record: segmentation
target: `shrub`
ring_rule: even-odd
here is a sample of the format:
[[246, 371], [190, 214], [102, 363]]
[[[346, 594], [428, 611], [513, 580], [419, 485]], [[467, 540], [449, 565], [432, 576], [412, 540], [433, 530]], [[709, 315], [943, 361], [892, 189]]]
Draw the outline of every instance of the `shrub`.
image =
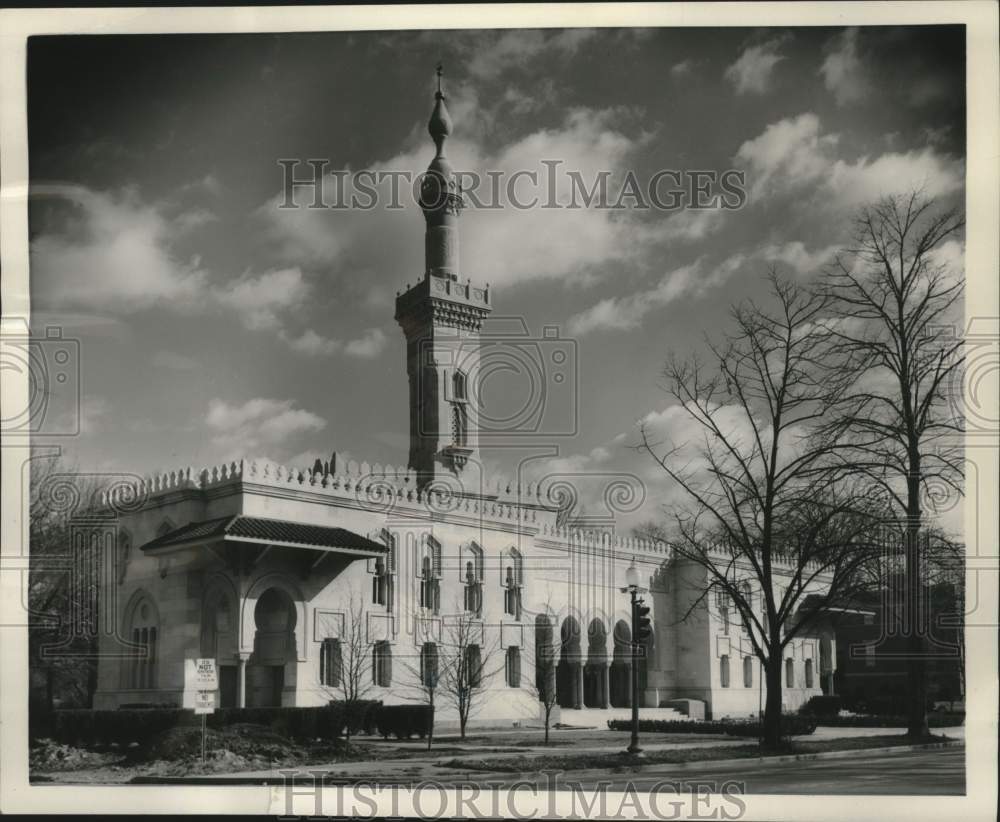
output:
[[[818, 724], [816, 718], [807, 715], [783, 714], [780, 721], [780, 733], [782, 737], [813, 734]], [[751, 737], [759, 737], [762, 733], [762, 723], [757, 719], [734, 722], [725, 732], [730, 736]]]
[[[903, 728], [907, 727], [909, 721], [905, 715], [872, 714], [872, 715], [838, 716], [821, 717], [818, 724], [831, 727], [870, 727]], [[965, 712], [935, 712], [927, 715], [928, 728], [954, 727], [964, 724]]]
[[358, 700], [353, 702], [349, 711], [346, 703], [340, 700], [331, 700], [329, 704], [332, 707], [337, 707], [344, 713], [345, 719], [342, 727], [346, 727], [349, 712], [351, 734], [364, 733], [368, 735], [374, 734], [376, 730], [376, 724], [375, 717], [377, 709], [382, 706], [381, 700]]
[[191, 723], [192, 713], [181, 709], [135, 709], [113, 710], [65, 709], [53, 712], [51, 732], [57, 741], [76, 746], [90, 746], [116, 744], [124, 746], [134, 742], [143, 743], [155, 734], [178, 725]]
[[433, 724], [434, 706], [423, 704], [415, 705], [381, 705], [374, 712], [378, 732], [386, 739], [391, 735], [399, 739], [407, 739], [414, 735], [424, 738]]
[[807, 715], [811, 715], [824, 717], [837, 715], [843, 707], [843, 701], [842, 697], [835, 695], [824, 695], [811, 697], [800, 709], [800, 713]]
[[[692, 720], [659, 720], [639, 719], [639, 732], [727, 734], [732, 736], [757, 737], [761, 732], [760, 722], [756, 719], [744, 720], [729, 719], [704, 721]], [[818, 725], [813, 717], [787, 714], [781, 718], [782, 735], [800, 735], [813, 733]], [[608, 720], [608, 727], [613, 730], [631, 731], [631, 722], [627, 720]]]

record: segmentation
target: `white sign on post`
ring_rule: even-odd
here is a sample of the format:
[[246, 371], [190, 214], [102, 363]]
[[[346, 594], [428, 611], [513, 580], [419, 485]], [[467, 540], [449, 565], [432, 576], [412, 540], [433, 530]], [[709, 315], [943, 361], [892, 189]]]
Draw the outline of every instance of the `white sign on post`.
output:
[[206, 714], [213, 713], [215, 709], [215, 691], [200, 691], [196, 692], [195, 697], [194, 714]]
[[187, 659], [186, 670], [186, 681], [188, 688], [195, 691], [194, 713], [199, 714], [211, 713], [215, 710], [216, 694], [218, 687], [218, 676], [215, 659], [210, 658]]

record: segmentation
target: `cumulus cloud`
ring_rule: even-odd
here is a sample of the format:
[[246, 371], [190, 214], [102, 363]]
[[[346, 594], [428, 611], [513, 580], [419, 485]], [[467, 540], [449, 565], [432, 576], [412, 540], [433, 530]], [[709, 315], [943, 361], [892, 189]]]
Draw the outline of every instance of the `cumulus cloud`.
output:
[[802, 241], [792, 241], [786, 243], [769, 245], [760, 250], [759, 254], [765, 261], [782, 263], [797, 274], [804, 275], [816, 273], [833, 260], [840, 248], [837, 244], [809, 251]]
[[32, 197], [49, 199], [56, 228], [40, 233], [30, 242], [32, 285], [48, 304], [64, 307], [143, 309], [159, 304], [179, 308], [193, 308], [206, 287], [207, 274], [196, 258], [187, 261], [180, 259], [171, 246], [178, 233], [186, 228], [183, 216], [172, 220], [154, 206], [143, 203], [135, 191], [128, 189], [115, 193], [93, 191], [83, 186], [67, 185], [35, 185], [31, 190]]
[[571, 317], [568, 324], [569, 333], [575, 337], [599, 330], [630, 330], [639, 327], [646, 315], [684, 297], [699, 296], [725, 282], [748, 261], [744, 254], [734, 254], [712, 268], [705, 265], [703, 257], [693, 263], [670, 271], [653, 287], [622, 297], [607, 298], [588, 309]]
[[551, 56], [568, 57], [576, 53], [583, 45], [597, 34], [598, 30], [589, 28], [559, 30], [554, 32], [535, 29], [512, 29], [488, 38], [493, 42], [483, 43], [481, 37], [464, 45], [468, 58], [464, 66], [471, 76], [480, 79], [491, 79], [508, 70], [513, 65], [521, 65], [540, 56]]
[[385, 349], [388, 339], [380, 328], [371, 328], [361, 337], [345, 344], [345, 353], [351, 356], [363, 359], [370, 359], [376, 357]]
[[[249, 271], [234, 279], [214, 284], [197, 254], [184, 263], [175, 250], [183, 234], [207, 219], [206, 212], [195, 210], [167, 216], [172, 209], [163, 204], [145, 204], [133, 189], [114, 193], [94, 191], [82, 186], [41, 185], [33, 187], [31, 195], [51, 201], [52, 213], [31, 244], [31, 273], [38, 304], [60, 308], [84, 308], [126, 312], [156, 308], [188, 313], [215, 311], [235, 316], [247, 330], [272, 332], [292, 350], [309, 355], [330, 355], [343, 351], [353, 357], [374, 357], [384, 348], [382, 331], [371, 330], [349, 343], [324, 337], [312, 329], [291, 331], [295, 316], [306, 309], [314, 289], [299, 266], [289, 266], [258, 272]], [[153, 365], [176, 370], [193, 367], [178, 355], [159, 351], [153, 358]]]
[[862, 99], [869, 93], [869, 82], [858, 48], [858, 28], [851, 28], [831, 39], [830, 49], [819, 71], [823, 78], [825, 86], [834, 96], [838, 104], [842, 106]]
[[252, 398], [241, 405], [230, 404], [218, 397], [210, 401], [205, 422], [212, 435], [213, 444], [225, 453], [222, 459], [235, 459], [265, 449], [278, 452], [287, 451], [289, 442], [300, 435], [319, 431], [326, 427], [326, 419], [306, 410], [293, 408], [293, 401], [262, 398]]
[[733, 83], [737, 94], [755, 93], [762, 94], [769, 90], [774, 67], [785, 57], [777, 52], [785, 38], [777, 37], [760, 44], [747, 47], [740, 55], [736, 61], [725, 70], [724, 77]]
[[[448, 140], [447, 153], [455, 169], [484, 175], [481, 185], [467, 194], [468, 205], [461, 219], [461, 272], [480, 282], [503, 285], [541, 279], [589, 282], [609, 269], [609, 263], [631, 259], [661, 237], [626, 211], [592, 208], [542, 208], [549, 196], [549, 173], [555, 183], [555, 203], [565, 205], [586, 201], [581, 185], [589, 192], [604, 173], [610, 201], [616, 199], [625, 176], [626, 158], [648, 135], [626, 135], [622, 111], [579, 109], [569, 112], [559, 127], [538, 130], [489, 153], [463, 130], [465, 121], [456, 117], [456, 134]], [[278, 194], [256, 211], [282, 265], [323, 266], [327, 272], [350, 271], [356, 282], [368, 271], [413, 271], [414, 256], [422, 246], [423, 220], [408, 188], [402, 187], [399, 209], [307, 209], [304, 192], [300, 209], [278, 209], [284, 195]], [[426, 168], [434, 149], [422, 135], [409, 150], [371, 166], [376, 173], [417, 175]], [[385, 175], [378, 189], [387, 202], [390, 198], [391, 177]], [[330, 175], [323, 182], [331, 202], [337, 183]], [[483, 171], [498, 172], [499, 189]], [[532, 207], [518, 208], [512, 203], [512, 198]], [[520, 170], [536, 176], [514, 178]], [[486, 207], [474, 207], [473, 196]]]
[[767, 125], [763, 133], [743, 143], [737, 151], [735, 162], [746, 170], [752, 200], [807, 190], [815, 204], [850, 207], [901, 191], [920, 189], [929, 197], [949, 194], [959, 189], [964, 182], [964, 164], [960, 159], [937, 153], [931, 148], [906, 152], [890, 152], [875, 157], [863, 156], [851, 162], [835, 155], [840, 142], [838, 134], [822, 134], [819, 118], [813, 113], [805, 113]]
[[287, 268], [256, 275], [249, 275], [214, 290], [215, 299], [222, 305], [234, 310], [249, 330], [272, 330], [281, 327], [280, 313], [301, 305], [309, 294], [310, 290], [299, 268]]

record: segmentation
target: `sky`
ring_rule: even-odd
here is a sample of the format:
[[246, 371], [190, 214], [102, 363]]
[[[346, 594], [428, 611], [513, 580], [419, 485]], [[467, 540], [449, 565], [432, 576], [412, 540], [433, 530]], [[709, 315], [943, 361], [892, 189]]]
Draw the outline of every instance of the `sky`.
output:
[[[513, 475], [522, 460], [599, 484], [624, 473], [646, 483], [646, 501], [628, 516], [649, 519], [670, 494], [661, 471], [634, 450], [639, 420], [675, 439], [689, 435], [660, 378], [668, 355], [691, 356], [728, 328], [733, 303], [765, 299], [768, 268], [807, 283], [844, 244], [851, 214], [866, 201], [917, 186], [948, 204], [964, 197], [965, 145], [964, 30], [960, 27], [442, 31], [245, 35], [171, 35], [31, 38], [28, 55], [32, 328], [56, 326], [79, 344], [79, 410], [64, 396], [60, 413], [78, 415], [80, 436], [55, 440], [72, 463], [86, 470], [146, 473], [251, 456], [303, 467], [336, 451], [373, 463], [406, 464], [408, 419], [404, 340], [393, 318], [394, 295], [423, 274], [423, 220], [418, 208], [404, 196], [402, 209], [283, 209], [282, 159], [325, 159], [331, 169], [423, 172], [434, 153], [427, 131], [438, 60], [445, 65], [444, 85], [454, 129], [446, 150], [457, 170], [544, 173], [543, 160], [559, 161], [588, 180], [610, 171], [611, 189], [631, 171], [641, 182], [664, 170], [743, 171], [748, 198], [741, 209], [467, 208], [461, 218], [461, 278], [490, 284], [495, 334], [533, 341], [555, 328], [569, 363], [562, 386], [547, 385], [548, 416], [526, 446], [484, 452], [487, 469]], [[524, 375], [506, 373], [484, 385], [484, 400], [498, 416], [527, 402]]]

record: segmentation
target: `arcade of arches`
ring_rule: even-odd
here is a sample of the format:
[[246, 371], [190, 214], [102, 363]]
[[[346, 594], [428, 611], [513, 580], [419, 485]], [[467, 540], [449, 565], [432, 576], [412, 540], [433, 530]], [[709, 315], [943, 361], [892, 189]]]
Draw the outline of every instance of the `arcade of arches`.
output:
[[[612, 632], [613, 648], [609, 658], [607, 633], [602, 620], [594, 619], [588, 624], [586, 637], [582, 633], [580, 623], [574, 616], [568, 616], [561, 622], [558, 646], [554, 644], [553, 624], [544, 616], [538, 616], [535, 625], [536, 658], [541, 659], [543, 654], [556, 661], [554, 668], [554, 682], [558, 704], [565, 708], [631, 707], [631, 673], [632, 657], [630, 628], [624, 620], [617, 621]], [[647, 657], [651, 650], [650, 645], [638, 659], [640, 694], [645, 686]], [[541, 692], [543, 672], [538, 672], [536, 686]]]

